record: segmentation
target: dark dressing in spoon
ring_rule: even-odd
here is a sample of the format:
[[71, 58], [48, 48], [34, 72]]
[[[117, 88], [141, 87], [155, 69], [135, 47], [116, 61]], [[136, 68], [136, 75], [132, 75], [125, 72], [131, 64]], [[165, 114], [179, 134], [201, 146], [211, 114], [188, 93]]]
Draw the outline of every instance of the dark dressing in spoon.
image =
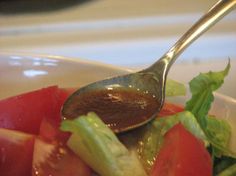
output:
[[155, 113], [159, 105], [157, 101], [154, 96], [134, 89], [114, 88], [111, 90], [107, 89], [103, 90], [94, 90], [90, 92], [86, 92], [75, 96], [72, 96], [74, 100], [67, 100], [74, 103], [65, 103], [62, 112], [63, 117], [66, 119], [72, 119], [89, 112], [95, 112], [113, 131], [118, 132], [124, 131], [137, 124], [141, 124], [144, 122], [149, 120], [151, 116]]

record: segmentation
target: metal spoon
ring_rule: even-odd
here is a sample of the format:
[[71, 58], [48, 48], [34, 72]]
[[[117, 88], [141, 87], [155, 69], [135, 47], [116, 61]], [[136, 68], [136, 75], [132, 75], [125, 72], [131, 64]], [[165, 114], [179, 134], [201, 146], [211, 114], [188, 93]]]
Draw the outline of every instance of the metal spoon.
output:
[[167, 75], [170, 68], [179, 55], [194, 41], [202, 34], [233, 9], [236, 5], [236, 0], [220, 0], [201, 18], [169, 49], [159, 60], [149, 67], [139, 72], [116, 77], [96, 82], [88, 85], [79, 89], [66, 100], [62, 109], [62, 117], [65, 119], [75, 118], [82, 114], [86, 113], [90, 111], [95, 111], [102, 119], [102, 120], [116, 132], [123, 132], [140, 126], [148, 122], [155, 117], [162, 107], [165, 99], [165, 87]]

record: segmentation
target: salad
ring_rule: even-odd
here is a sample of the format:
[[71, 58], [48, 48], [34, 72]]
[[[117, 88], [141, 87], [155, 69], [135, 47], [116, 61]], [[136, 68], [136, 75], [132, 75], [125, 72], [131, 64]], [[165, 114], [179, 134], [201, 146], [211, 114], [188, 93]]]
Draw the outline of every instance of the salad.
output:
[[[114, 133], [94, 112], [82, 115], [72, 120], [62, 120], [60, 112], [63, 104], [69, 95], [76, 90], [72, 88], [70, 89], [61, 88], [54, 86], [47, 87], [4, 99], [0, 101], [0, 176], [91, 176], [95, 175], [108, 176], [129, 176], [133, 175], [140, 176], [209, 176], [213, 175], [222, 176], [231, 176], [236, 175], [236, 155], [229, 147], [229, 143], [231, 135], [231, 128], [228, 122], [209, 113], [211, 105], [214, 100], [214, 96], [213, 92], [221, 86], [230, 69], [230, 62], [223, 71], [215, 72], [201, 73], [190, 81], [189, 85], [192, 96], [186, 102], [184, 106], [166, 102], [157, 117], [149, 123], [134, 130], [118, 134]], [[166, 96], [180, 96], [185, 95], [186, 90], [184, 85], [172, 80], [167, 80]]]

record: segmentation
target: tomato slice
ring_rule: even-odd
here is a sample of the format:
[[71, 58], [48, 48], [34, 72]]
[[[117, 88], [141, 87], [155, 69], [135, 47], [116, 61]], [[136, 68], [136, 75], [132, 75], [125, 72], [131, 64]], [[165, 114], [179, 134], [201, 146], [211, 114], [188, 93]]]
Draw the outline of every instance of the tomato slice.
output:
[[39, 134], [39, 128], [41, 123], [44, 118], [49, 118], [54, 120], [59, 124], [61, 118], [60, 113], [61, 107], [68, 95], [72, 93], [74, 89], [60, 89], [56, 86], [49, 87], [29, 92], [16, 96], [5, 99], [0, 101], [0, 127], [10, 129], [17, 130], [33, 134]]
[[34, 152], [33, 159], [33, 167], [32, 176], [85, 176], [89, 176], [91, 175], [91, 171], [89, 167], [78, 157], [73, 153], [65, 146], [62, 144], [54, 142], [54, 143], [45, 142], [45, 141], [38, 138], [35, 142]]
[[33, 176], [79, 176], [91, 176], [91, 171], [89, 167], [76, 155], [66, 146], [66, 142], [69, 136], [69, 133], [66, 133], [59, 130], [59, 125], [50, 119], [44, 119], [41, 124], [40, 131], [40, 138], [36, 139], [34, 151], [33, 164]]
[[158, 117], [162, 117], [176, 114], [176, 113], [184, 111], [184, 107], [179, 105], [174, 104], [167, 102], [166, 101], [158, 115]]
[[[67, 175], [74, 176], [80, 175], [81, 176], [91, 176], [91, 169], [66, 146], [66, 142], [69, 136], [70, 135], [59, 130], [60, 121], [61, 121], [60, 113], [61, 107], [66, 99], [75, 89], [61, 89], [55, 86], [45, 88], [26, 93], [0, 101], [0, 128], [0, 153], [0, 175], [5, 176], [29, 176], [33, 175], [42, 176], [63, 176]], [[29, 133], [39, 135], [36, 139], [34, 135], [14, 131], [8, 129], [14, 129]]]
[[31, 176], [32, 164], [32, 158], [34, 142], [35, 136], [16, 131], [0, 128], [0, 175], [3, 176]]
[[183, 125], [179, 123], [169, 130], [164, 137], [164, 142], [162, 147], [157, 157], [150, 176], [212, 176], [212, 163], [210, 155], [204, 146], [203, 142], [198, 139], [185, 129]]
[[53, 86], [51, 87], [45, 88], [38, 90], [26, 93], [6, 99], [0, 101], [0, 127], [5, 128], [11, 129], [18, 130], [34, 134], [38, 134], [40, 124], [43, 118], [55, 118], [59, 119], [58, 114], [56, 111], [58, 108], [57, 96], [58, 86]]

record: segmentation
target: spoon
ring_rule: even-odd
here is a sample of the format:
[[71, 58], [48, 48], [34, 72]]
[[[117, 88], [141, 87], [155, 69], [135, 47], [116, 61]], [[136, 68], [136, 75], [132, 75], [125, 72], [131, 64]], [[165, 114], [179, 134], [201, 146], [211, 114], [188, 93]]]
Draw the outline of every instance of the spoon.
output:
[[123, 132], [140, 126], [145, 124], [157, 116], [158, 113], [161, 109], [164, 103], [165, 97], [165, 87], [167, 75], [170, 68], [177, 58], [184, 50], [186, 48], [201, 35], [233, 9], [236, 5], [236, 0], [220, 0], [181, 37], [159, 60], [149, 67], [143, 70], [138, 72], [116, 77], [95, 82], [79, 89], [68, 98], [65, 102], [62, 109], [62, 119], [73, 119], [83, 114], [86, 114], [91, 111], [97, 113], [102, 120], [115, 132]]

